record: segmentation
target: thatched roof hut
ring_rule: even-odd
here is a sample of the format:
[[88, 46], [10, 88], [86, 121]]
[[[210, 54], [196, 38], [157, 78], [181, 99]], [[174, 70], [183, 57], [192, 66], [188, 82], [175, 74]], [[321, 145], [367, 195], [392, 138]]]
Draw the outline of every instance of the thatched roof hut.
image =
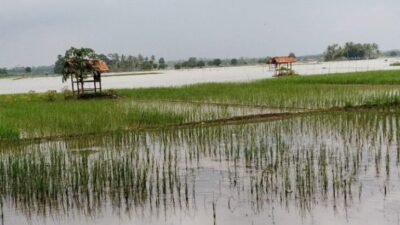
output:
[[[65, 75], [63, 79], [65, 80], [69, 77], [71, 77], [72, 89], [73, 93], [82, 94], [89, 92], [97, 93], [102, 91], [101, 76], [102, 72], [103, 73], [109, 72], [109, 68], [105, 62], [101, 60], [95, 59], [83, 60], [82, 64], [76, 61], [66, 61], [64, 66], [64, 71]], [[84, 86], [87, 83], [92, 83], [91, 87], [88, 88]]]
[[109, 72], [109, 68], [107, 64], [104, 61], [100, 60], [88, 60], [89, 62], [97, 72], [104, 73], [105, 73]]
[[272, 64], [276, 65], [285, 64], [291, 64], [296, 62], [296, 58], [294, 57], [275, 57], [271, 59], [269, 63]]
[[292, 64], [296, 62], [296, 58], [294, 57], [288, 56], [290, 57], [274, 57], [266, 63], [270, 65], [270, 68], [272, 64], [275, 68], [275, 75], [278, 76], [292, 74], [294, 74], [294, 72], [292, 69]]

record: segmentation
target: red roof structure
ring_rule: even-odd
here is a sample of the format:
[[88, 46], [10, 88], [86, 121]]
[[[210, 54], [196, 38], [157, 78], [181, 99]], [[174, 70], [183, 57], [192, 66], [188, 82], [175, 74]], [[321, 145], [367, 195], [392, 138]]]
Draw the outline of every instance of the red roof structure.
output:
[[266, 63], [270, 65], [270, 68], [272, 64], [275, 68], [275, 76], [281, 76], [290, 74], [294, 74], [294, 72], [292, 69], [292, 64], [296, 62], [296, 58], [294, 57], [290, 57], [274, 57]]
[[282, 64], [291, 64], [295, 62], [296, 62], [296, 58], [292, 57], [275, 57], [271, 59], [270, 63], [273, 64], [277, 65]]
[[109, 68], [105, 62], [101, 60], [89, 60], [90, 64], [92, 64], [92, 65], [95, 69], [97, 71], [101, 73], [105, 73], [109, 72]]
[[[85, 70], [86, 68], [88, 74], [82, 74], [79, 70], [79, 64], [75, 61], [65, 61], [65, 69], [71, 78], [72, 88], [73, 94], [77, 93], [79, 95], [84, 94], [88, 92], [92, 92], [96, 93], [98, 92], [102, 92], [101, 75], [103, 73], [109, 72], [109, 68], [105, 62], [101, 60], [95, 59], [88, 59], [83, 61], [83, 66]], [[85, 84], [88, 84], [92, 87], [85, 87]]]

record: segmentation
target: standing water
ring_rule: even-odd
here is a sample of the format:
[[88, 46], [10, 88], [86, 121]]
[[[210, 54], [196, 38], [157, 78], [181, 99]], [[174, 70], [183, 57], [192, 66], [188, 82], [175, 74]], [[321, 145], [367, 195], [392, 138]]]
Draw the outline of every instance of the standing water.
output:
[[399, 219], [400, 195], [399, 165], [400, 161], [399, 131], [400, 119], [398, 114], [374, 112], [345, 112], [301, 117], [277, 121], [230, 125], [205, 126], [177, 129], [166, 129], [157, 131], [123, 132], [103, 136], [74, 138], [50, 141], [14, 144], [1, 143], [0, 175], [1, 217], [3, 224], [97, 224], [275, 224], [398, 224]]
[[[168, 70], [158, 74], [136, 75], [131, 75], [122, 73], [117, 76], [112, 76], [116, 74], [106, 75], [103, 80], [103, 84], [107, 89], [128, 88], [159, 87], [181, 86], [200, 83], [221, 82], [240, 82], [253, 81], [259, 79], [272, 78], [275, 72], [266, 65], [261, 66], [226, 67], [216, 68], [197, 69], [185, 70]], [[400, 61], [400, 59], [392, 58], [388, 60], [384, 59], [334, 62], [312, 63], [299, 63], [294, 65], [294, 70], [301, 75], [329, 74], [336, 73], [357, 72], [379, 70], [392, 70], [399, 69], [389, 64]], [[42, 77], [37, 78], [11, 79], [13, 78], [0, 79], [0, 94], [23, 93], [27, 93], [31, 91], [38, 92], [45, 92], [49, 90], [53, 90], [60, 91], [66, 88], [70, 88], [70, 82], [62, 83], [60, 77]]]

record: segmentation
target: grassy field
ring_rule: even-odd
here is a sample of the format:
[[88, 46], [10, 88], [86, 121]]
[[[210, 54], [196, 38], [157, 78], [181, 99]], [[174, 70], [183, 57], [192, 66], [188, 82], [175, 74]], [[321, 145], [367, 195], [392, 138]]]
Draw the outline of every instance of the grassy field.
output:
[[400, 71], [381, 71], [379, 72], [349, 73], [347, 74], [308, 76], [288, 77], [276, 79], [270, 79], [262, 80], [250, 83], [217, 83], [193, 85], [179, 88], [152, 88], [128, 90], [118, 90], [119, 95], [144, 100], [161, 100], [215, 102], [222, 103], [241, 104], [260, 105], [272, 107], [283, 107], [306, 108], [314, 109], [319, 108], [341, 107], [347, 105], [357, 105], [381, 103], [397, 101], [400, 84]]
[[[151, 101], [173, 101], [230, 104], [238, 104], [271, 107], [280, 107], [318, 109], [324, 109], [339, 107], [364, 105], [371, 106], [397, 106], [400, 101], [400, 71], [394, 71], [377, 72], [353, 73], [346, 74], [299, 77], [292, 77], [262, 80], [250, 83], [237, 83], [203, 84], [172, 88], [154, 88], [123, 90], [116, 91], [120, 98], [116, 99], [86, 100], [65, 100], [63, 94], [34, 94], [4, 95], [0, 96], [0, 139], [11, 139], [106, 132], [128, 129], [134, 129], [150, 127], [156, 127], [173, 124], [179, 124], [200, 118], [205, 119], [212, 119], [216, 116], [196, 116], [204, 112], [196, 108], [181, 111], [179, 107], [163, 107], [154, 103], [147, 105], [142, 102]], [[136, 104], [139, 100], [142, 104]]]

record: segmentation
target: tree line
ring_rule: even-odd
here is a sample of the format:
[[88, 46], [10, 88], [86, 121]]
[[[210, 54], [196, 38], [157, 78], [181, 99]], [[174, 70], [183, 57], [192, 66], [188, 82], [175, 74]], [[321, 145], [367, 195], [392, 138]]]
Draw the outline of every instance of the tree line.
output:
[[213, 59], [199, 59], [195, 57], [191, 57], [187, 60], [176, 62], [174, 64], [174, 68], [177, 69], [182, 69], [199, 68], [203, 68], [207, 66], [211, 67], [228, 66], [254, 65], [259, 64], [264, 64], [272, 57], [258, 58], [243, 58], [221, 59], [217, 58]]
[[[209, 66], [209, 67], [230, 66], [251, 65], [260, 64], [265, 64], [270, 57], [260, 58], [243, 58], [221, 59], [217, 58], [213, 59], [199, 59], [195, 57], [191, 57], [188, 59], [183, 61], [171, 62], [169, 66], [165, 59], [162, 57], [158, 59], [155, 56], [145, 57], [141, 55], [136, 56], [113, 53], [108, 55], [102, 54], [97, 54], [95, 57], [106, 62], [110, 69], [110, 72], [123, 72], [140, 71], [159, 70], [166, 69], [170, 66], [172, 66], [176, 69], [188, 68], [203, 68]], [[64, 56], [58, 55], [57, 59], [54, 66], [54, 73], [58, 74], [62, 74], [63, 66], [65, 61]]]
[[380, 54], [379, 48], [377, 44], [375, 43], [365, 43], [365, 44], [349, 42], [341, 46], [338, 44], [334, 44], [327, 47], [326, 51], [324, 53], [324, 60], [327, 61], [344, 60], [367, 59], [371, 59], [378, 58]]
[[8, 75], [8, 72], [6, 68], [0, 68], [0, 76], [3, 76]]
[[[145, 57], [139, 54], [138, 56], [127, 55], [114, 53], [109, 55], [101, 54], [97, 54], [95, 57], [107, 63], [111, 73], [112, 72], [123, 72], [142, 71], [146, 71], [160, 69], [167, 69], [167, 64], [164, 58], [162, 57], [157, 60], [155, 56]], [[57, 60], [54, 67], [54, 73], [58, 74], [62, 73], [65, 60], [63, 55], [58, 55]]]
[[10, 69], [4, 68], [0, 68], [0, 76], [4, 76], [17, 75], [24, 74], [39, 75], [48, 74], [52, 73], [53, 67], [54, 66], [45, 66], [29, 67], [31, 66], [26, 67], [18, 66], [19, 67], [14, 67]]

